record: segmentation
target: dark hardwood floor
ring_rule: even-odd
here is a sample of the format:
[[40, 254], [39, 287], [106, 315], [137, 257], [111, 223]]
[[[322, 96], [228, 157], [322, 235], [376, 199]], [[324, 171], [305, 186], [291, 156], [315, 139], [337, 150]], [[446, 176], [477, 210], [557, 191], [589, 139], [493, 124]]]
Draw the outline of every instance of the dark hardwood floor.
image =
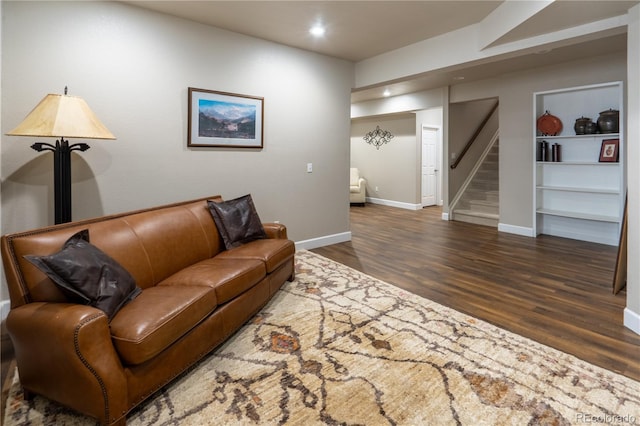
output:
[[[547, 236], [532, 238], [500, 233], [494, 228], [441, 220], [441, 209], [435, 207], [412, 211], [367, 203], [366, 207], [351, 207], [352, 241], [319, 248], [312, 251], [434, 301], [578, 357], [586, 361], [640, 381], [640, 336], [623, 326], [623, 310], [626, 304], [625, 291], [612, 295], [612, 282], [617, 248], [609, 246]], [[9, 382], [16, 366], [10, 350], [3, 339], [2, 362], [2, 412], [4, 410]]]
[[350, 207], [352, 241], [319, 248], [312, 251], [414, 293], [610, 370], [640, 381], [640, 336], [623, 326], [623, 311], [626, 305], [626, 292], [612, 295], [612, 283], [617, 252], [616, 247], [542, 235], [538, 239], [499, 232], [494, 228], [458, 222], [441, 220], [441, 208], [433, 207], [412, 211], [367, 203], [366, 207]]

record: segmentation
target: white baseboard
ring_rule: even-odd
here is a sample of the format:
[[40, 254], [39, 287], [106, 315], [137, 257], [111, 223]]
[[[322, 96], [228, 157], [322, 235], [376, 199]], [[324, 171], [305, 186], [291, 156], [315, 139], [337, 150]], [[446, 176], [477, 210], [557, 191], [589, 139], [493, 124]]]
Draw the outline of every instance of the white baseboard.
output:
[[524, 236], [531, 237], [535, 237], [534, 233], [533, 228], [524, 227], [499, 223], [498, 226], [498, 231], [508, 233]]
[[10, 309], [10, 300], [4, 300], [0, 301], [0, 316], [1, 322], [4, 322], [6, 319]]
[[422, 204], [415, 204], [395, 201], [369, 197], [365, 200], [370, 203], [400, 208], [411, 210], [418, 210], [422, 209]]
[[325, 246], [344, 242], [351, 241], [351, 231], [342, 233], [336, 234], [305, 240], [295, 242], [296, 249], [311, 249]]
[[624, 326], [628, 328], [637, 334], [640, 334], [640, 314], [633, 311], [628, 308], [625, 308], [624, 313], [624, 321], [623, 319]]

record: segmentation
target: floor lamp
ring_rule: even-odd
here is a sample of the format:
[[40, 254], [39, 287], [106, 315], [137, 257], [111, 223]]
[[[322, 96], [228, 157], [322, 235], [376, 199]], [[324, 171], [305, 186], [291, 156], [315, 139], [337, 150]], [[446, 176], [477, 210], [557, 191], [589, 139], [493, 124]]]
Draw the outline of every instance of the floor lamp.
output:
[[7, 134], [11, 136], [51, 137], [57, 138], [55, 145], [42, 142], [35, 143], [30, 147], [37, 151], [54, 151], [54, 180], [55, 220], [56, 224], [72, 221], [71, 206], [71, 151], [85, 151], [90, 148], [88, 144], [84, 143], [69, 144], [67, 138], [98, 139], [115, 139], [114, 135], [102, 124], [82, 98], [68, 95], [66, 86], [64, 95], [54, 94], [48, 94], [40, 102], [17, 127]]

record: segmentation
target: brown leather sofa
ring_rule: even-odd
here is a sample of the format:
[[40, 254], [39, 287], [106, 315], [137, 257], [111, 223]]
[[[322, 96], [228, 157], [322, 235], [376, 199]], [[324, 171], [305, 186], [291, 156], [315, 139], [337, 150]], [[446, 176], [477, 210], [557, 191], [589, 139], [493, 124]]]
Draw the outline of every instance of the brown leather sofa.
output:
[[[294, 243], [287, 239], [286, 227], [280, 224], [263, 224], [267, 237], [226, 250], [207, 205], [207, 200], [222, 200], [217, 196], [133, 212], [74, 222], [3, 236], [1, 240], [1, 251], [12, 305], [5, 324], [14, 346], [20, 380], [27, 399], [38, 394], [92, 417], [104, 424], [125, 424], [128, 412], [210, 352], [232, 334], [269, 301], [285, 281], [294, 279]], [[24, 255], [47, 255], [57, 252], [71, 235], [88, 228], [91, 243], [123, 266], [134, 278], [141, 292], [109, 319], [103, 311], [91, 306], [69, 302], [68, 298], [46, 275], [25, 259]]]

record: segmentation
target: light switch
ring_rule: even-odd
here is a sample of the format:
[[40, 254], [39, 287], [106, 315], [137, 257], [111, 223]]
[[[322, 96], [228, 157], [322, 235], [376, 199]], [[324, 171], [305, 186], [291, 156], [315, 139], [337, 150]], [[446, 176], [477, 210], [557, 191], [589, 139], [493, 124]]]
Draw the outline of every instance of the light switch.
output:
[[307, 173], [312, 173], [313, 169], [313, 167], [312, 163], [307, 163]]

